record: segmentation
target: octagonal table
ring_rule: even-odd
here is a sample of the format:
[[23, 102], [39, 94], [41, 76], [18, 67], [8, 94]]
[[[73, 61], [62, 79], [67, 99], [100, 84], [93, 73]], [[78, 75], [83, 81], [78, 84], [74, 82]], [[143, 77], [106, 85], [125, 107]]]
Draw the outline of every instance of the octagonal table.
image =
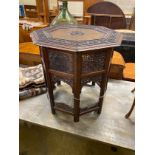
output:
[[[50, 100], [52, 113], [55, 114], [56, 109], [57, 110], [65, 112], [74, 116], [74, 121], [77, 122], [79, 121], [79, 116], [96, 110], [100, 115], [102, 106], [104, 95], [107, 85], [110, 62], [113, 52], [113, 47], [120, 46], [122, 39], [122, 37], [119, 33], [107, 28], [98, 26], [82, 25], [60, 25], [58, 26], [48, 27], [43, 29], [32, 32], [31, 36], [34, 43], [40, 46], [40, 53], [43, 66], [44, 70], [44, 73], [48, 89], [49, 98]], [[100, 92], [98, 101], [89, 107], [81, 108], [80, 105], [80, 95], [82, 87], [91, 81], [97, 83], [100, 87]], [[73, 101], [73, 108], [64, 103], [55, 103], [53, 93], [55, 87], [55, 83], [60, 81], [64, 81], [71, 86], [74, 98]]]

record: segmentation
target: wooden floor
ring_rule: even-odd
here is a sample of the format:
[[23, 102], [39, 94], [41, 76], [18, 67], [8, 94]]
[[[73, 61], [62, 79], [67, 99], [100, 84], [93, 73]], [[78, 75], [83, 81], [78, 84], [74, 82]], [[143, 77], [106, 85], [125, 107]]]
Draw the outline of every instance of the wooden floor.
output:
[[[94, 113], [87, 114], [80, 117], [80, 122], [76, 123], [73, 122], [73, 117], [67, 114], [59, 112], [58, 111], [56, 115], [52, 115], [50, 109], [50, 104], [46, 94], [35, 97], [21, 101], [20, 102], [19, 110], [20, 110], [19, 116], [21, 120], [35, 124], [50, 129], [56, 129], [56, 131], [67, 133], [85, 138], [103, 143], [114, 145], [125, 149], [134, 150], [135, 146], [135, 135], [134, 111], [129, 119], [123, 118], [130, 108], [134, 98], [134, 94], [130, 92], [134, 87], [134, 83], [132, 82], [116, 80], [109, 80], [108, 86], [103, 105], [102, 114], [98, 115]], [[82, 100], [81, 105], [83, 106], [87, 106], [96, 100], [99, 92], [99, 88], [96, 84], [96, 86], [91, 88], [86, 86], [82, 91], [81, 100]], [[69, 86], [63, 83], [55, 92], [55, 100], [62, 100], [66, 102], [71, 105], [72, 97], [71, 90]]]

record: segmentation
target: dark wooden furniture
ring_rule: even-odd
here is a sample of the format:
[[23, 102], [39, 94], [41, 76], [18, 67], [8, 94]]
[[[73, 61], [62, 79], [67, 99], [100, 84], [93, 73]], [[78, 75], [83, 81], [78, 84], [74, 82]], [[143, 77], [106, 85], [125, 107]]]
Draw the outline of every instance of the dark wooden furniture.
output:
[[[84, 0], [84, 3], [83, 3], [83, 24], [90, 25], [91, 24], [91, 16], [88, 14], [87, 10], [88, 10], [89, 7], [96, 3], [101, 1], [101, 0]], [[102, 0], [103, 1], [103, 0]]]
[[83, 0], [84, 2], [84, 10], [83, 8], [84, 14], [83, 12], [84, 16], [88, 16], [89, 15], [87, 11], [89, 7], [93, 5], [98, 2], [99, 2], [104, 0]]
[[[122, 38], [120, 34], [114, 31], [104, 27], [83, 25], [61, 25], [59, 26], [50, 27], [35, 31], [30, 34], [34, 43], [40, 46], [41, 58], [44, 70], [45, 78], [47, 83], [50, 100], [51, 105], [52, 113], [55, 114], [55, 110], [65, 112], [74, 116], [74, 121], [77, 122], [79, 121], [79, 116], [80, 116], [89, 112], [96, 111], [101, 114], [102, 104], [107, 85], [108, 77], [110, 62], [113, 52], [113, 47], [120, 45]], [[98, 102], [93, 104], [90, 108], [80, 108], [80, 95], [82, 87], [91, 81], [96, 82], [100, 87], [100, 92]], [[55, 83], [59, 81], [63, 81], [71, 86], [74, 98], [73, 101], [73, 108], [68, 106], [63, 103], [55, 103], [54, 98], [53, 92]]]
[[103, 1], [105, 2], [101, 1], [103, 2], [99, 2], [89, 7], [87, 11], [91, 16], [91, 24], [94, 25], [98, 25], [107, 27], [113, 29], [122, 29], [126, 28], [126, 21], [125, 16], [123, 12], [116, 4], [109, 2]]
[[[116, 5], [110, 2], [106, 2], [101, 1], [103, 2], [99, 2], [93, 5], [88, 8], [88, 12], [91, 16], [91, 24], [94, 25], [104, 26], [115, 29], [115, 28], [119, 29], [121, 28], [125, 28], [126, 26], [126, 21], [125, 16], [121, 9]], [[110, 72], [109, 77], [115, 79], [122, 79], [123, 75], [123, 71], [125, 63], [122, 55], [118, 53], [114, 52], [114, 53], [112, 61], [110, 68]]]

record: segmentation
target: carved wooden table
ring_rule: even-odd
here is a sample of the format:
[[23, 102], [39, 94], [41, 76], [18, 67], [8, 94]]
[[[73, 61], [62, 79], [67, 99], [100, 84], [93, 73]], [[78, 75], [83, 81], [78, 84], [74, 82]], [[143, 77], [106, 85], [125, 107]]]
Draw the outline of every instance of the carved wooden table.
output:
[[[83, 25], [61, 25], [59, 26], [49, 27], [39, 30], [32, 32], [31, 36], [34, 43], [40, 46], [40, 53], [42, 62], [50, 100], [52, 113], [55, 114], [55, 110], [65, 112], [74, 116], [74, 121], [77, 122], [79, 121], [79, 116], [80, 116], [89, 112], [96, 111], [101, 114], [101, 111], [104, 94], [105, 93], [108, 79], [109, 66], [113, 51], [113, 47], [119, 46], [123, 37], [118, 33], [114, 31], [104, 27]], [[100, 87], [100, 92], [98, 102], [88, 108], [80, 108], [80, 95], [82, 87], [90, 81], [97, 83]], [[71, 86], [74, 97], [74, 103], [72, 108], [63, 103], [55, 103], [53, 93], [55, 83], [59, 82], [63, 81]]]

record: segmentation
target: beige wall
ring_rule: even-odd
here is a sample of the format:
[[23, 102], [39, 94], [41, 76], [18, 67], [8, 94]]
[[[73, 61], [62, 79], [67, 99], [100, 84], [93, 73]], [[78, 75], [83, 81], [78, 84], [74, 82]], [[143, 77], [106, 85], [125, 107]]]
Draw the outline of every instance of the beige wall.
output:
[[[83, 14], [83, 2], [69, 2], [68, 7], [70, 12], [74, 15], [78, 16], [82, 16]], [[19, 0], [19, 4], [35, 5], [36, 3], [36, 1], [34, 0]], [[57, 6], [57, 0], [49, 0], [49, 8], [52, 9], [52, 8]]]
[[36, 3], [36, 1], [34, 0], [19, 0], [19, 4], [23, 4], [24, 6], [24, 4], [31, 5], [35, 5]]
[[112, 2], [116, 4], [122, 9], [125, 14], [132, 14], [133, 11], [135, 6], [135, 0], [105, 0], [111, 2]]
[[[112, 2], [116, 4], [122, 9], [125, 14], [132, 14], [133, 10], [135, 6], [135, 0], [105, 0], [108, 1]], [[72, 14], [77, 15], [82, 15], [83, 11], [83, 6], [82, 2], [69, 2], [69, 9]], [[25, 5], [23, 4], [35, 5], [36, 1], [35, 3], [35, 0], [19, 0], [19, 3]], [[57, 6], [57, 0], [49, 0], [49, 6], [51, 10], [54, 6]]]
[[[19, 4], [23, 4], [24, 6], [24, 4], [31, 5], [36, 5], [36, 0], [19, 0]], [[57, 6], [57, 0], [49, 0], [49, 4], [50, 10], [53, 6]]]

